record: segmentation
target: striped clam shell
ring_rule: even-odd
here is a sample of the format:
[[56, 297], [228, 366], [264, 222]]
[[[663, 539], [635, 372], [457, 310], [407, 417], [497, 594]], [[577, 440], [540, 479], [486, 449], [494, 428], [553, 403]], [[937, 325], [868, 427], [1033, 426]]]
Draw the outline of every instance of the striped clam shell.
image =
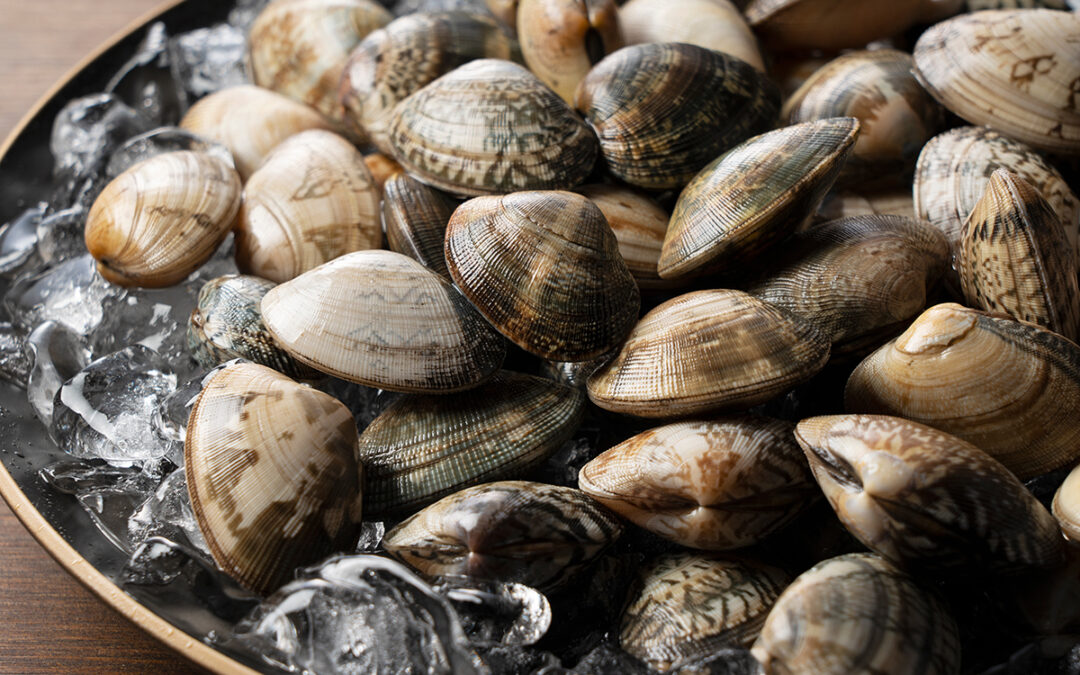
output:
[[827, 499], [847, 529], [868, 547], [898, 565], [927, 570], [978, 570], [995, 574], [1056, 566], [1064, 559], [1060, 529], [1052, 516], [1008, 469], [970, 443], [927, 426], [896, 417], [877, 415], [839, 415], [809, 418], [799, 423], [795, 434]]
[[614, 542], [622, 532], [618, 520], [580, 491], [570, 488], [523, 481], [502, 481], [468, 488], [443, 498], [401, 523], [386, 534], [382, 543], [390, 554], [428, 576], [461, 575], [520, 583], [544, 590], [556, 588], [582, 569]]
[[387, 180], [383, 188], [382, 219], [389, 249], [416, 260], [449, 280], [450, 274], [445, 262], [444, 245], [446, 227], [457, 205], [455, 201], [445, 194], [418, 181], [404, 173], [398, 173]]
[[791, 581], [789, 575], [780, 569], [748, 560], [728, 559], [691, 553], [677, 553], [664, 556], [652, 563], [642, 575], [641, 589], [631, 601], [623, 615], [620, 628], [620, 646], [659, 671], [675, 670], [687, 663], [707, 656], [724, 647], [749, 647], [757, 637], [769, 611], [782, 591]]
[[628, 45], [651, 42], [674, 42], [687, 43], [728, 54], [748, 63], [760, 71], [766, 70], [756, 39], [737, 6], [728, 0], [631, 0], [619, 9], [619, 21]]
[[669, 288], [676, 283], [661, 279], [657, 270], [658, 262], [670, 215], [653, 199], [641, 191], [624, 186], [604, 184], [590, 184], [574, 190], [591, 200], [601, 211], [615, 235], [620, 253], [640, 289], [645, 290]]
[[585, 407], [584, 393], [543, 378], [502, 370], [467, 396], [406, 396], [393, 403], [366, 428], [360, 437], [358, 457], [366, 470], [365, 513], [373, 517], [393, 513], [412, 512], [448, 494], [478, 483], [523, 476], [572, 437], [579, 424]]
[[766, 675], [799, 675], [868, 672], [891, 675], [918, 673], [925, 675], [954, 675], [960, 672], [960, 646], [957, 625], [942, 602], [917, 586], [913, 579], [889, 562], [873, 554], [850, 554], [823, 561], [798, 577], [783, 592], [767, 618], [752, 652], [761, 664]]
[[579, 488], [613, 511], [657, 535], [691, 548], [723, 550], [751, 545], [787, 524], [820, 495], [800, 450], [792, 438], [793, 424], [779, 420], [749, 415], [706, 421], [680, 422], [648, 430], [598, 455], [579, 471]]

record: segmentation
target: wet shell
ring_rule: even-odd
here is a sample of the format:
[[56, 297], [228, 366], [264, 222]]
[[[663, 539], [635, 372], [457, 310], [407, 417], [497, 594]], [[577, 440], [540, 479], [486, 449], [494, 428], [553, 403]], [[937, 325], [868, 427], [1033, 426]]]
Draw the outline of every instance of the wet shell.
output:
[[446, 263], [456, 284], [495, 328], [521, 348], [549, 360], [580, 361], [596, 357], [616, 347], [626, 336], [637, 320], [640, 301], [638, 289], [618, 251], [617, 241], [599, 209], [591, 201], [575, 193], [538, 191], [472, 199], [456, 209], [448, 225], [445, 244]]
[[845, 390], [845, 408], [851, 412], [895, 415], [926, 424], [966, 440], [1004, 464], [1023, 481], [1080, 460], [1080, 427], [1075, 423], [1080, 404], [1080, 346], [1036, 325], [996, 317], [951, 303], [929, 308], [901, 336], [872, 353], [852, 372]]
[[392, 22], [384, 28], [370, 33], [351, 54], [344, 70], [339, 95], [346, 112], [346, 122], [356, 131], [367, 135], [378, 148], [389, 155], [393, 152], [388, 133], [392, 110], [398, 103], [439, 77], [474, 59], [491, 58], [520, 61], [521, 57], [516, 41], [511, 38], [490, 18], [463, 12], [407, 15]]
[[1077, 262], [1075, 253], [1066, 240], [1059, 218], [1046, 201], [1028, 183], [1004, 170], [996, 170], [992, 176], [986, 193], [973, 210], [967, 222], [958, 265], [962, 287], [968, 304], [993, 312], [1002, 312], [1016, 319], [1037, 323], [1076, 342], [1080, 333], [1080, 291], [1077, 284]]
[[895, 417], [871, 415], [838, 415], [806, 419], [799, 423], [795, 434], [827, 499], [847, 529], [868, 547], [900, 566], [932, 570], [963, 570], [995, 573], [1019, 572], [1032, 567], [1050, 568], [1063, 560], [1062, 538], [1055, 519], [1008, 469], [970, 443], [927, 426]]
[[571, 188], [583, 182], [592, 170], [598, 150], [595, 135], [558, 96], [525, 69], [508, 61], [480, 59], [460, 67], [402, 101], [394, 110], [389, 130], [396, 159], [417, 179], [454, 194], [476, 195], [524, 190]]
[[884, 3], [880, 0], [752, 0], [744, 11], [748, 23], [765, 43], [778, 50], [818, 49], [833, 50], [861, 47], [874, 40], [899, 34], [923, 20], [928, 11], [937, 11], [933, 3], [925, 0], [897, 0]]
[[338, 86], [348, 55], [366, 35], [390, 22], [393, 15], [373, 0], [274, 0], [262, 11], [251, 26], [248, 41], [251, 68], [255, 84], [312, 106], [330, 119], [341, 120], [344, 112], [338, 100]]
[[660, 277], [667, 279], [688, 278], [751, 262], [764, 251], [787, 237], [815, 212], [836, 178], [859, 133], [859, 122], [853, 118], [831, 118], [783, 128], [750, 139], [711, 162], [683, 190], [672, 214], [658, 266]]
[[652, 418], [675, 418], [724, 409], [744, 409], [765, 402], [815, 375], [829, 359], [829, 341], [817, 328], [779, 308], [736, 290], [703, 290], [679, 296], [656, 307], [639, 321], [613, 361], [593, 374], [588, 381], [588, 395], [595, 404], [607, 410]]
[[460, 391], [477, 385], [499, 369], [505, 354], [505, 342], [446, 280], [408, 257], [390, 251], [374, 250], [347, 254], [276, 287], [265, 296], [261, 305], [264, 322], [278, 343], [296, 359], [319, 370], [353, 382], [395, 391], [414, 392]]
[[201, 99], [191, 107], [180, 122], [180, 126], [202, 137], [219, 142], [228, 148], [232, 154], [240, 177], [245, 180], [255, 171], [269, 152], [289, 136], [308, 129], [331, 129], [328, 121], [312, 108], [260, 87], [242, 85], [221, 90]]
[[1050, 10], [1030, 9], [990, 11], [962, 15], [931, 27], [920, 37], [914, 52], [918, 75], [930, 93], [951, 111], [973, 124], [989, 126], [1043, 151], [1054, 153], [1080, 154], [1080, 15]]
[[749, 647], [757, 637], [769, 611], [791, 579], [783, 570], [755, 562], [702, 556], [690, 553], [668, 554], [655, 562], [643, 574], [642, 588], [626, 609], [620, 628], [620, 643], [623, 649], [660, 671], [676, 669], [689, 662], [706, 657], [725, 647]]
[[604, 452], [585, 465], [578, 474], [580, 489], [623, 517], [660, 536], [692, 548], [723, 550], [752, 545], [788, 523], [819, 496], [801, 452], [792, 437], [793, 424], [758, 416], [741, 416], [712, 421], [686, 421], [648, 430]]
[[444, 244], [446, 227], [457, 205], [455, 201], [439, 191], [416, 180], [401, 172], [389, 179], [385, 185], [382, 206], [382, 220], [389, 248], [414, 259], [448, 279], [450, 275], [445, 263]]
[[656, 201], [639, 191], [623, 186], [600, 184], [581, 186], [575, 191], [591, 200], [601, 211], [615, 235], [620, 254], [641, 290], [669, 288], [677, 284], [659, 277], [657, 266], [665, 233], [668, 227], [669, 215]]
[[1052, 505], [1052, 511], [1064, 533], [1073, 541], [1080, 541], [1080, 466], [1070, 472], [1065, 480], [1055, 493]]
[[229, 233], [241, 201], [241, 184], [236, 172], [226, 162], [210, 154], [181, 151], [158, 155], [132, 166], [110, 182], [96, 199], [88, 215], [84, 234], [87, 248], [97, 262], [98, 272], [108, 281], [122, 286], [165, 287], [180, 282], [206, 262]]
[[383, 543], [389, 553], [426, 575], [461, 575], [520, 583], [546, 590], [557, 587], [581, 570], [616, 540], [622, 531], [618, 521], [580, 491], [570, 488], [523, 481], [502, 481], [468, 488], [444, 498], [421, 511], [386, 533]]
[[797, 578], [780, 596], [766, 620], [752, 653], [762, 665], [765, 675], [839, 675], [856, 672], [870, 672], [882, 675], [900, 675], [914, 673], [925, 675], [953, 675], [960, 672], [960, 645], [956, 623], [943, 603], [918, 587], [912, 579], [886, 560], [870, 554], [850, 554], [821, 562]]
[[358, 458], [365, 467], [365, 513], [373, 517], [395, 513], [411, 513], [448, 494], [479, 483], [523, 476], [570, 439], [579, 425], [585, 406], [584, 393], [538, 377], [502, 370], [467, 396], [406, 396], [393, 403], [366, 428], [360, 438]]
[[899, 189], [878, 191], [844, 190], [830, 192], [825, 198], [814, 217], [814, 221], [820, 223], [858, 215], [894, 215], [912, 219], [916, 219], [912, 192], [907, 186]]
[[750, 65], [731, 56], [689, 44], [657, 43], [628, 46], [600, 61], [581, 82], [575, 98], [575, 108], [583, 113], [599, 138], [601, 150], [611, 173], [632, 185], [649, 189], [681, 188], [715, 157], [751, 136], [771, 128], [779, 109], [779, 92], [771, 82]]
[[229, 365], [209, 378], [192, 410], [186, 436], [185, 461], [188, 491], [200, 529], [218, 565], [248, 588], [265, 595], [290, 579], [298, 566], [313, 564], [330, 553], [349, 549], [355, 544], [361, 516], [361, 495], [355, 456], [357, 436], [354, 419], [347, 408], [332, 397], [297, 383], [268, 368], [248, 362]]
[[733, 56], [754, 66], [757, 70], [765, 72], [764, 64], [754, 35], [745, 21], [741, 12], [728, 0], [631, 0], [619, 9], [619, 20], [627, 45], [652, 42], [679, 42], [692, 44]]

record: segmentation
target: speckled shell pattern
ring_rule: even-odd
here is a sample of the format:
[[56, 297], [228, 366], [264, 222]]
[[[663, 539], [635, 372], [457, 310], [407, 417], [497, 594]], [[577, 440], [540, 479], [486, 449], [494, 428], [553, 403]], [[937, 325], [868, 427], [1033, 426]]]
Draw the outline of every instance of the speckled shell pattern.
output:
[[780, 51], [818, 49], [835, 51], [844, 48], [860, 48], [877, 39], [898, 35], [924, 19], [926, 0], [898, 0], [884, 3], [879, 0], [753, 0], [743, 9], [747, 22], [763, 42], [774, 50]]
[[447, 228], [445, 244], [446, 265], [458, 287], [497, 330], [520, 347], [543, 358], [561, 361], [584, 361], [601, 355], [620, 344], [637, 321], [640, 299], [638, 288], [618, 251], [617, 241], [600, 210], [588, 199], [575, 193], [555, 191], [525, 191], [509, 195], [475, 198], [461, 205], [454, 213]]
[[389, 249], [414, 259], [449, 280], [450, 275], [445, 263], [444, 244], [446, 227], [458, 203], [444, 193], [422, 183], [402, 172], [388, 179], [383, 188], [382, 211], [382, 221]]
[[187, 151], [179, 151], [158, 155], [134, 165], [112, 180], [96, 198], [87, 217], [84, 236], [87, 249], [97, 262], [98, 272], [111, 283], [126, 286], [159, 288], [178, 284], [207, 261], [229, 233], [241, 201], [241, 184], [236, 172], [224, 161], [212, 155]]
[[619, 251], [629, 270], [641, 290], [648, 290], [670, 288], [678, 283], [660, 279], [657, 266], [670, 215], [653, 199], [644, 192], [624, 186], [604, 184], [590, 184], [574, 190], [591, 200], [601, 211], [616, 237]]
[[850, 554], [823, 561], [798, 577], [780, 596], [765, 623], [752, 651], [767, 675], [841, 675], [854, 672], [866, 672], [881, 675], [956, 675], [960, 673], [960, 643], [956, 623], [943, 603], [917, 585], [913, 579], [891, 563], [873, 554]]
[[951, 111], [973, 124], [989, 126], [1043, 151], [1061, 154], [1080, 155], [1080, 50], [1076, 47], [1080, 34], [1080, 14], [1044, 9], [993, 10], [961, 15], [931, 27], [919, 39], [914, 52], [918, 75], [930, 93]]
[[292, 136], [275, 148], [245, 184], [244, 197], [235, 228], [236, 258], [239, 271], [282, 283], [345, 253], [381, 247], [382, 241], [379, 207], [379, 192], [360, 152], [344, 138], [325, 130], [308, 130]]
[[501, 370], [467, 396], [414, 395], [403, 397], [390, 405], [361, 433], [358, 456], [366, 474], [365, 513], [376, 518], [385, 514], [410, 513], [453, 492], [480, 483], [522, 477], [570, 439], [580, 424], [586, 403], [584, 393], [544, 378]]
[[292, 578], [296, 567], [313, 564], [329, 554], [354, 546], [361, 518], [361, 494], [355, 457], [357, 437], [354, 419], [346, 407], [331, 396], [299, 384], [264, 366], [240, 362], [231, 364], [211, 376], [192, 409], [186, 435], [185, 464], [189, 496], [202, 533], [217, 564], [246, 587], [265, 595]]
[[613, 361], [590, 376], [587, 386], [590, 399], [603, 409], [649, 418], [676, 418], [721, 410], [746, 409], [766, 401], [807, 380], [824, 367], [830, 353], [828, 338], [815, 326], [783, 310], [738, 290], [700, 290], [673, 298], [648, 312], [637, 324]]
[[726, 550], [752, 545], [788, 523], [820, 496], [801, 451], [792, 438], [793, 424], [760, 416], [744, 415], [705, 421], [685, 421], [658, 427], [636, 435], [592, 459], [579, 472], [579, 488], [621, 516], [659, 536], [693, 549]]
[[521, 583], [545, 590], [557, 588], [589, 564], [618, 538], [622, 529], [617, 519], [580, 491], [571, 488], [524, 481], [501, 481], [465, 489], [442, 499], [414, 515], [386, 533], [383, 543], [389, 553], [425, 575], [459, 575]]
[[1008, 469], [972, 444], [928, 426], [896, 417], [876, 415], [838, 415], [805, 419], [798, 424], [795, 434], [828, 501], [848, 530], [868, 547], [901, 567], [927, 570], [978, 569], [982, 573], [1000, 574], [1057, 566], [1064, 558], [1061, 533], [1053, 517]]
[[720, 154], [748, 138], [771, 128], [779, 112], [780, 91], [762, 74], [748, 64], [726, 54], [684, 43], [652, 43], [625, 47], [600, 61], [581, 82], [575, 97], [575, 108], [583, 113], [597, 135], [608, 171], [630, 184], [647, 189], [679, 189]]
[[387, 133], [393, 109], [398, 103], [439, 77], [474, 59], [487, 58], [522, 61], [518, 44], [492, 19], [477, 14], [455, 11], [438, 13], [419, 13], [400, 17], [381, 29], [372, 32], [353, 50], [345, 67], [338, 95], [346, 112], [346, 123], [355, 130], [366, 135], [374, 145], [387, 155], [394, 152]]
[[752, 561], [688, 553], [667, 554], [653, 562], [642, 574], [641, 587], [625, 610], [620, 627], [620, 646], [659, 671], [673, 670], [724, 648], [749, 647], [757, 637], [769, 611], [791, 578], [785, 571]]
[[597, 139], [587, 125], [555, 94], [526, 69], [508, 61], [481, 58], [461, 66], [403, 100], [393, 110], [389, 131], [395, 157], [416, 179], [454, 194], [474, 196], [523, 190], [566, 189], [580, 185], [591, 172], [598, 153]]
[[760, 71], [766, 71], [756, 39], [738, 8], [728, 0], [630, 0], [619, 9], [619, 21], [627, 45], [656, 42], [674, 42], [687, 43], [728, 54], [748, 63]]
[[859, 133], [859, 122], [854, 118], [830, 118], [782, 128], [750, 139], [712, 161], [695, 176], [682, 192], [672, 214], [658, 265], [659, 276], [666, 279], [690, 278], [745, 265], [792, 233], [815, 212], [835, 180]]
[[949, 303], [930, 307], [904, 333], [866, 358], [852, 373], [845, 388], [845, 407], [848, 412], [895, 415], [926, 424], [964, 439], [998, 460], [1023, 480], [1075, 463], [1080, 457], [1080, 427], [1075, 423], [1080, 404], [1080, 347], [1057, 334], [1040, 327]]
[[1061, 528], [1070, 540], [1080, 543], [1080, 466], [1072, 470], [1055, 493], [1052, 504], [1052, 512]]
[[483, 318], [449, 282], [412, 259], [390, 251], [374, 250], [346, 254], [268, 292], [261, 304], [264, 322], [278, 343], [296, 359], [323, 372], [358, 383], [394, 391], [423, 393], [461, 391], [477, 385], [498, 370], [506, 353], [505, 341], [485, 322]]

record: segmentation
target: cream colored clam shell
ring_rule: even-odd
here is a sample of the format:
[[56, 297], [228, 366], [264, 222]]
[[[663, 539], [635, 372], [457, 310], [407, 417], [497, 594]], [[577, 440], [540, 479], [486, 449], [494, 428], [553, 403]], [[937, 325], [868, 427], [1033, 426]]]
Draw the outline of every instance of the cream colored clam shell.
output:
[[728, 0], [630, 0], [619, 9], [619, 19], [627, 45], [649, 42], [680, 42], [692, 44], [728, 54], [749, 63], [761, 72], [766, 71], [756, 39], [739, 10]]
[[670, 216], [656, 201], [646, 194], [625, 186], [605, 184], [590, 184], [574, 190], [591, 200], [600, 209], [616, 237], [620, 254], [641, 290], [671, 288], [678, 283], [660, 279], [657, 269], [659, 259]]
[[1080, 466], [1072, 470], [1055, 494], [1052, 505], [1052, 511], [1062, 529], [1069, 538], [1074, 541], [1080, 541]]

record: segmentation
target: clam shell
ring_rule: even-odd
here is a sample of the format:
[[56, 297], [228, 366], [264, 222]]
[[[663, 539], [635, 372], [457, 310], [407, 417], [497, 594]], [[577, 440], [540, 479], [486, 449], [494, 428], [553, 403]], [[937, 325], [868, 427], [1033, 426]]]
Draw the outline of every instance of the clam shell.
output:
[[428, 576], [460, 575], [526, 584], [544, 590], [556, 588], [581, 570], [615, 541], [622, 532], [618, 521], [580, 491], [570, 488], [523, 481], [502, 481], [468, 488], [443, 498], [401, 523], [386, 534], [382, 543], [390, 554]]
[[677, 669], [689, 662], [706, 657], [725, 647], [749, 647], [757, 637], [769, 611], [782, 591], [791, 581], [790, 576], [780, 569], [751, 561], [708, 557], [690, 553], [677, 553], [664, 556], [650, 565], [643, 575], [642, 587], [624, 612], [620, 629], [620, 644], [623, 649], [660, 671]]
[[588, 378], [589, 398], [603, 409], [645, 417], [674, 418], [724, 409], [748, 408], [760, 404], [809, 379], [825, 365], [829, 354], [829, 341], [817, 328], [785, 311], [737, 290], [705, 290], [679, 296], [652, 309], [636, 325], [615, 359]]
[[507, 61], [479, 59], [462, 66], [411, 95], [395, 107], [389, 129], [395, 157], [416, 179], [455, 194], [476, 195], [524, 190], [571, 188], [583, 182], [592, 170], [598, 150], [595, 136], [561, 99], [524, 68]]
[[680, 188], [721, 153], [753, 135], [770, 128], [779, 110], [779, 93], [775, 86], [752, 66], [733, 57], [693, 45], [678, 43], [654, 43], [630, 46], [613, 53], [596, 65], [580, 84], [575, 99], [575, 108], [582, 112], [596, 133], [609, 172], [632, 185], [649, 189]]
[[428, 396], [406, 396], [393, 403], [365, 429], [360, 438], [358, 459], [366, 466], [365, 513], [372, 516], [413, 511], [457, 490], [484, 482], [523, 476], [570, 439], [579, 425], [586, 404], [583, 392], [538, 377], [502, 370], [466, 397]]
[[738, 263], [744, 264], [787, 237], [815, 212], [837, 176], [859, 133], [859, 122], [853, 118], [831, 118], [787, 127], [752, 138], [712, 161], [683, 190], [672, 214], [658, 266], [660, 276], [668, 280], [704, 275]]
[[236, 222], [236, 260], [240, 271], [282, 283], [345, 253], [381, 247], [382, 235], [379, 214], [379, 192], [360, 152], [341, 136], [322, 130], [310, 130], [294, 135], [277, 146], [248, 180], [244, 188], [244, 200]]
[[821, 223], [858, 215], [894, 215], [912, 219], [916, 219], [912, 190], [905, 188], [876, 191], [854, 190], [835, 190], [826, 196], [814, 217], [814, 221]]
[[364, 162], [372, 176], [376, 184], [379, 193], [382, 194], [386, 182], [395, 175], [404, 171], [402, 167], [395, 160], [388, 156], [379, 152], [375, 152], [364, 156]]
[[1052, 511], [1060, 526], [1069, 539], [1080, 542], [1080, 467], [1072, 470], [1055, 493], [1052, 505]]
[[382, 206], [382, 220], [389, 248], [394, 251], [411, 257], [449, 280], [450, 275], [445, 263], [444, 244], [446, 227], [458, 203], [442, 193], [401, 172], [389, 179], [385, 185]]
[[752, 0], [744, 11], [748, 23], [762, 40], [775, 50], [817, 49], [832, 50], [861, 47], [874, 40], [900, 34], [925, 19], [937, 20], [928, 16], [927, 12], [937, 12], [932, 3], [921, 0], [900, 0], [884, 3], [879, 0]]
[[1080, 346], [1038, 326], [989, 315], [951, 303], [937, 305], [925, 311], [902, 335], [871, 354], [852, 373], [845, 388], [845, 408], [850, 412], [895, 415], [935, 427], [971, 443], [1004, 464], [1023, 481], [1080, 460], [1080, 427], [1076, 423], [1076, 412], [1080, 407]]
[[279, 344], [299, 361], [342, 379], [394, 391], [415, 392], [459, 391], [477, 385], [498, 369], [505, 355], [505, 342], [446, 280], [406, 256], [389, 251], [375, 250], [351, 253], [331, 261], [269, 291], [262, 302], [263, 321]]
[[641, 290], [671, 288], [678, 283], [660, 279], [657, 267], [664, 238], [668, 225], [669, 215], [657, 202], [642, 192], [623, 186], [600, 184], [581, 186], [575, 190], [590, 200], [599, 208], [615, 235], [618, 245], [619, 252]]
[[767, 675], [869, 672], [885, 674], [918, 673], [926, 675], [954, 675], [960, 672], [960, 644], [956, 623], [942, 602], [917, 586], [912, 578], [887, 561], [871, 554], [851, 554], [823, 561], [801, 575], [783, 591], [766, 620], [752, 651]]
[[730, 55], [748, 63], [761, 72], [766, 70], [755, 36], [746, 23], [740, 10], [728, 0], [631, 0], [619, 9], [619, 20], [627, 45], [655, 42], [675, 42], [688, 43]]
[[333, 397], [299, 384], [266, 367], [249, 363], [234, 363], [212, 375], [192, 408], [185, 441], [185, 463], [188, 491], [199, 527], [218, 565], [245, 586], [265, 595], [290, 579], [297, 567], [312, 564], [329, 554], [353, 547], [359, 531], [361, 496], [355, 453], [357, 435], [352, 413]]
[[132, 166], [110, 182], [98, 196], [88, 214], [84, 233], [87, 248], [97, 262], [98, 272], [110, 282], [124, 286], [165, 287], [179, 283], [208, 260], [230, 231], [241, 200], [241, 185], [236, 172], [224, 161], [212, 155], [187, 151], [179, 151], [158, 155]]
[[799, 423], [795, 434], [826, 497], [846, 528], [868, 547], [900, 566], [931, 570], [978, 570], [997, 574], [1022, 571], [1030, 567], [1052, 568], [1064, 559], [1059, 527], [1051, 515], [1007, 468], [970, 443], [927, 426], [896, 417], [877, 415], [838, 415], [806, 419]]
[[618, 251], [616, 240], [601, 211], [588, 199], [572, 192], [534, 191], [472, 199], [456, 209], [447, 228], [445, 246], [446, 262], [454, 282], [497, 330], [523, 349], [547, 359], [566, 361], [588, 360], [615, 348], [625, 337], [637, 319], [640, 301], [638, 289]]
[[721, 551], [751, 545], [787, 524], [819, 496], [803, 456], [792, 437], [793, 424], [758, 416], [741, 416], [711, 421], [688, 421], [662, 426], [639, 434], [591, 459], [579, 472], [579, 488], [614, 512], [653, 533], [684, 546]]
[[993, 9], [1041, 8], [1062, 10], [1077, 9], [1076, 0], [965, 0], [965, 4], [969, 12], [974, 12]]
[[516, 16], [519, 0], [485, 0], [485, 4], [489, 11], [506, 27], [512, 32], [516, 30], [517, 21]]
[[1080, 51], [1076, 46], [1080, 33], [1080, 15], [1044, 9], [994, 10], [962, 15], [931, 27], [920, 37], [914, 52], [918, 75], [930, 93], [951, 111], [973, 124], [989, 126], [1041, 150], [1054, 153], [1080, 154]]

